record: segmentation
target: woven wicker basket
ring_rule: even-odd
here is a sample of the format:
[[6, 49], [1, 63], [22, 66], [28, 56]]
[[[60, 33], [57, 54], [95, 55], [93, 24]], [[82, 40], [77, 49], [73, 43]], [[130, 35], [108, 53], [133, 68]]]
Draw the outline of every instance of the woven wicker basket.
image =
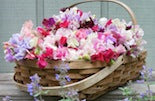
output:
[[[98, 62], [82, 61], [64, 61], [69, 64], [70, 68], [70, 70], [68, 74], [72, 80], [72, 82], [71, 82], [64, 87], [64, 89], [73, 88], [78, 90], [80, 95], [80, 99], [85, 98], [88, 100], [93, 100], [101, 95], [122, 85], [126, 83], [127, 81], [135, 79], [139, 76], [139, 72], [142, 68], [143, 67], [141, 66], [145, 64], [146, 52], [147, 51], [143, 51], [137, 58], [133, 58], [128, 56], [120, 56], [113, 65], [109, 66], [107, 64], [97, 61]], [[27, 90], [26, 84], [31, 82], [30, 81], [29, 77], [36, 73], [41, 77], [41, 82], [39, 83], [43, 86], [43, 90], [49, 90], [49, 92], [47, 95], [55, 96], [59, 96], [59, 92], [61, 89], [58, 82], [55, 78], [55, 75], [54, 66], [59, 64], [62, 62], [60, 61], [49, 60], [46, 68], [41, 70], [36, 64], [37, 60], [22, 60], [16, 62], [15, 72], [14, 79], [16, 83], [17, 87], [24, 91], [28, 91]], [[89, 0], [91, 1], [86, 1], [77, 3], [69, 7], [70, 8], [82, 3], [98, 1], [103, 2], [103, 1], [108, 2], [113, 2], [120, 5], [127, 10], [130, 15], [132, 19], [133, 24], [137, 24], [134, 14], [129, 7], [122, 3], [122, 2], [115, 0]]]

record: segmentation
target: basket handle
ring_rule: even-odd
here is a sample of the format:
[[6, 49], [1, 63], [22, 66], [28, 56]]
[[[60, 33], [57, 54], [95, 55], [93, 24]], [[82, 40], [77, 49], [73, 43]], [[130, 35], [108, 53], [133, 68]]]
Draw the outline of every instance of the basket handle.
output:
[[[123, 56], [120, 56], [112, 66], [108, 67], [106, 67], [101, 70], [95, 74], [87, 78], [77, 82], [70, 84], [67, 85], [63, 87], [63, 89], [73, 88], [79, 91], [81, 91], [90, 87], [97, 83], [105, 78], [117, 69], [120, 65], [124, 63], [124, 59]], [[58, 93], [62, 90], [62, 87], [60, 86], [56, 86], [52, 87], [42, 87], [43, 90], [48, 90], [48, 92], [49, 90], [48, 95], [51, 95], [56, 96], [60, 94]], [[27, 89], [26, 85], [25, 85], [15, 82], [17, 86], [18, 87], [22, 90], [27, 91]]]
[[72, 5], [66, 8], [71, 8], [75, 6], [83, 3], [92, 2], [112, 2], [117, 4], [124, 8], [128, 13], [129, 14], [134, 25], [137, 25], [137, 21], [134, 13], [131, 9], [131, 8], [127, 6], [127, 5], [120, 1], [116, 0], [88, 0], [80, 2], [79, 2]]

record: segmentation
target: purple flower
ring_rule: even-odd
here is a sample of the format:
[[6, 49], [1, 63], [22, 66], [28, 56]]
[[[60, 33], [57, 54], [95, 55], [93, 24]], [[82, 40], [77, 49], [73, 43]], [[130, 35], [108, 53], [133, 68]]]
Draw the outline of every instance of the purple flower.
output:
[[51, 27], [55, 24], [55, 22], [54, 18], [50, 18], [48, 19], [44, 19], [42, 22], [42, 23], [45, 27], [49, 29]]
[[140, 93], [140, 98], [144, 98], [145, 97], [145, 93]]
[[79, 99], [79, 95], [77, 91], [78, 90], [75, 90], [71, 88], [70, 88], [68, 92], [67, 93], [67, 98], [71, 99], [71, 101], [81, 101]]
[[111, 41], [113, 42], [116, 42], [116, 39], [112, 36], [108, 35], [105, 40], [107, 44], [109, 39]]
[[150, 80], [152, 77], [152, 68], [149, 68], [145, 66], [143, 66], [143, 70], [141, 71], [140, 72], [142, 79], [146, 80]]
[[87, 19], [89, 19], [91, 17], [91, 13], [90, 12], [86, 13], [84, 12], [81, 17], [80, 20], [81, 21], [83, 22], [84, 21]]
[[122, 100], [124, 101], [131, 101], [127, 98], [126, 98], [124, 99]]
[[42, 90], [40, 84], [39, 85], [40, 79], [40, 77], [36, 74], [30, 77], [31, 81], [31, 83], [29, 84], [27, 84], [27, 90], [31, 96], [33, 96], [38, 93]]
[[19, 36], [20, 38], [20, 34], [16, 33], [18, 34], [13, 34], [9, 41], [8, 42], [14, 45], [18, 44], [19, 42], [20, 44]]
[[2, 98], [2, 101], [12, 101], [10, 96], [5, 96], [7, 97]]
[[65, 77], [68, 82], [72, 81], [71, 80], [69, 76], [67, 74]]
[[59, 74], [55, 74], [56, 80], [59, 80], [60, 77]]
[[68, 65], [69, 64], [66, 64], [63, 62], [58, 66], [53, 67], [55, 68], [55, 70], [59, 72], [59, 74], [55, 74], [56, 80], [58, 80], [60, 85], [62, 86], [66, 85], [66, 83], [71, 81], [70, 77], [67, 75], [68, 70], [70, 69]]
[[11, 62], [15, 60], [16, 58], [16, 60], [20, 60], [24, 58], [26, 54], [27, 50], [32, 49], [32, 48], [29, 43], [30, 39], [28, 38], [26, 38], [22, 39], [20, 34], [16, 34], [12, 35], [12, 36], [8, 42], [12, 45], [11, 46], [7, 48], [6, 52], [6, 56], [5, 57], [6, 61], [10, 61]]
[[11, 49], [7, 48], [6, 51], [5, 60], [8, 62], [13, 62], [15, 59], [11, 51]]
[[142, 80], [137, 80], [137, 83], [144, 83], [146, 81]]

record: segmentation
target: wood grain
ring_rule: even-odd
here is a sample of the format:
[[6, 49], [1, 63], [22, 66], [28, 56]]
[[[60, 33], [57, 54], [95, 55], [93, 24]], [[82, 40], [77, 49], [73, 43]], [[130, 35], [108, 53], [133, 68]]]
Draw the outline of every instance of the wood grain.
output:
[[[0, 101], [1, 101], [2, 97], [6, 96], [7, 95], [11, 96], [14, 101], [33, 101], [32, 97], [31, 96], [30, 97], [28, 93], [20, 91], [15, 85], [12, 79], [13, 77], [13, 73], [0, 73]], [[96, 101], [114, 101], [122, 99], [123, 97], [120, 91], [121, 90], [116, 90], [112, 91], [103, 96], [99, 97]], [[142, 84], [140, 84], [134, 83], [130, 86], [138, 92], [144, 92], [146, 90], [146, 86], [145, 86]], [[59, 98], [57, 97], [44, 97], [45, 99], [45, 101], [58, 101]], [[151, 89], [153, 92], [154, 95], [155, 93], [155, 85], [153, 85], [152, 84]], [[153, 73], [153, 77], [152, 81], [155, 81], [155, 70]]]

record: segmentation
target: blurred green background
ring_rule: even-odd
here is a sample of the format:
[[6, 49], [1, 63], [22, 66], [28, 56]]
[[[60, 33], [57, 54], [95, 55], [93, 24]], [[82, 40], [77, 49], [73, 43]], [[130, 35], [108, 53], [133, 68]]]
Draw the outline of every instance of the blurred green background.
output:
[[[31, 19], [33, 22], [35, 26], [41, 25], [41, 23], [42, 19], [46, 17], [50, 17], [54, 14], [58, 14], [60, 8], [68, 6], [72, 4], [81, 1], [85, 1], [83, 0], [0, 0], [0, 51], [0, 72], [13, 72], [13, 68], [15, 64], [5, 62], [4, 57], [3, 47], [3, 43], [4, 41], [8, 41], [9, 39], [12, 35], [14, 33], [20, 32], [20, 30], [24, 21]], [[155, 57], [154, 50], [155, 52], [155, 4], [155, 0], [119, 0], [121, 1], [128, 5], [135, 13], [138, 23], [143, 29], [145, 33], [144, 39], [149, 43], [145, 46], [148, 51], [147, 64], [147, 66], [151, 67], [155, 69], [154, 63]], [[112, 3], [102, 2], [96, 2], [92, 3], [88, 3], [77, 6], [81, 9], [85, 11], [90, 11], [95, 14], [96, 14], [99, 19], [99, 17], [116, 18], [125, 19], [126, 21], [130, 21], [130, 18], [128, 14], [124, 9], [117, 5]]]

